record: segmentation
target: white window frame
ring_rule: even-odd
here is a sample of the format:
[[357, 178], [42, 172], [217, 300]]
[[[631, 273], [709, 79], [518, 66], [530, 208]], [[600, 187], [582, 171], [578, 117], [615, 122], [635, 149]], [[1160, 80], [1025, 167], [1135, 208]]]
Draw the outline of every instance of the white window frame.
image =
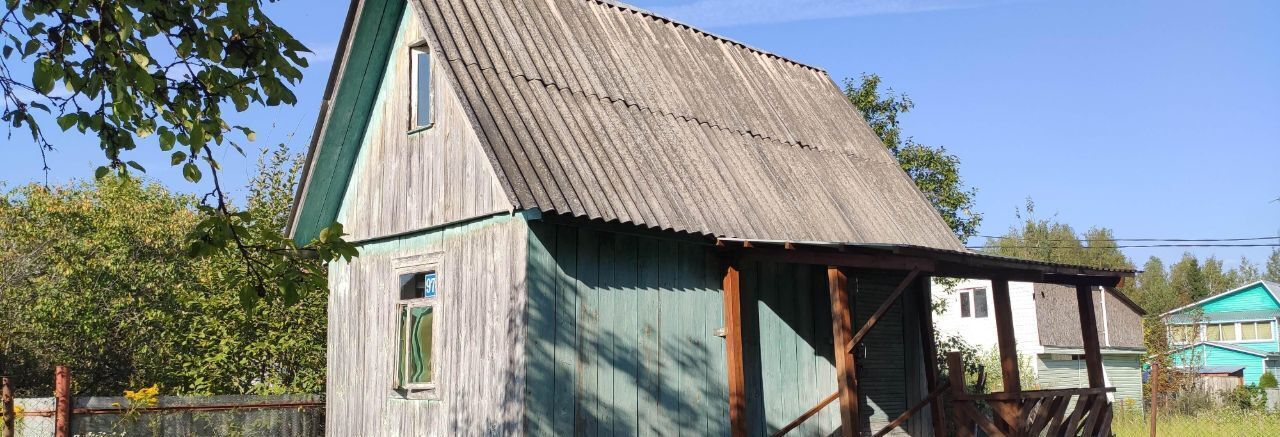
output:
[[[443, 324], [444, 318], [442, 300], [440, 294], [445, 290], [444, 277], [441, 267], [442, 253], [436, 252], [425, 255], [397, 258], [395, 262], [394, 277], [397, 284], [404, 275], [425, 274], [433, 271], [436, 275], [437, 296], [408, 299], [399, 299], [400, 288], [396, 288], [397, 298], [392, 318], [394, 334], [390, 337], [395, 339], [392, 349], [394, 356], [393, 361], [394, 376], [392, 380], [393, 389], [402, 392], [407, 399], [419, 399], [438, 400], [438, 378], [440, 374], [439, 341], [439, 327]], [[409, 355], [400, 356], [408, 337], [409, 324], [400, 324], [405, 311], [429, 306], [433, 309], [432, 330], [432, 348], [430, 352], [431, 382], [425, 383], [402, 383], [409, 380], [407, 376]]]
[[428, 114], [428, 121], [424, 124], [419, 124], [418, 116], [419, 104], [419, 95], [422, 91], [418, 85], [419, 81], [418, 76], [420, 67], [417, 56], [424, 53], [427, 57], [427, 68], [430, 69], [430, 65], [434, 63], [434, 56], [430, 48], [423, 40], [408, 46], [409, 77], [408, 130], [410, 134], [427, 130], [434, 126], [436, 117], [435, 93], [432, 92], [432, 84], [434, 77], [428, 77], [427, 99], [429, 103]]

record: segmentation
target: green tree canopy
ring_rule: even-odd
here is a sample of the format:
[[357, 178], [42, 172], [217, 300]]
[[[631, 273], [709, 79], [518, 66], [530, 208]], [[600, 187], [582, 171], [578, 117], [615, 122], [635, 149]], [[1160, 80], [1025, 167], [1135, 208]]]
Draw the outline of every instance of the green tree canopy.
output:
[[1170, 285], [1172, 289], [1181, 299], [1183, 304], [1197, 301], [1209, 295], [1211, 291], [1200, 262], [1192, 253], [1186, 252], [1179, 261], [1170, 267]]
[[30, 77], [18, 77], [8, 65], [0, 69], [0, 97], [4, 98], [1, 119], [15, 129], [25, 129], [42, 154], [54, 147], [44, 132], [52, 125], [97, 139], [105, 162], [95, 173], [96, 178], [145, 170], [128, 155], [140, 146], [164, 151], [192, 184], [207, 180], [212, 186], [210, 193], [200, 199], [201, 217], [184, 237], [190, 255], [215, 256], [217, 252], [229, 252], [241, 258], [237, 274], [229, 276], [246, 305], [263, 298], [287, 297], [298, 288], [320, 284], [297, 258], [318, 256], [325, 260], [355, 255], [355, 248], [342, 241], [341, 225], [334, 224], [317, 240], [301, 246], [281, 235], [283, 229], [262, 224], [252, 211], [234, 211], [219, 180], [214, 148], [242, 149], [238, 141], [254, 141], [254, 131], [228, 122], [227, 113], [246, 111], [251, 105], [273, 106], [296, 103], [293, 87], [301, 81], [307, 48], [265, 14], [262, 0], [221, 1], [213, 0], [159, 1], [153, 0], [8, 0], [0, 22], [0, 57], [32, 66]]
[[1106, 228], [1092, 228], [1079, 235], [1072, 226], [1049, 219], [1036, 219], [1034, 202], [1028, 200], [1024, 210], [1018, 213], [1018, 218], [1023, 220], [1021, 226], [1010, 228], [1003, 236], [988, 239], [983, 251], [992, 254], [1025, 259], [1090, 266], [1099, 268], [1132, 269], [1134, 265], [1120, 250], [1116, 244], [1111, 230]]
[[1265, 272], [1263, 276], [1264, 279], [1275, 282], [1280, 282], [1280, 247], [1272, 251], [1267, 260], [1265, 267]]
[[899, 116], [910, 111], [915, 105], [906, 94], [895, 94], [892, 89], [880, 90], [881, 80], [880, 76], [864, 74], [859, 82], [846, 78], [844, 92], [849, 101], [860, 111], [867, 122], [929, 201], [933, 204], [948, 225], [962, 242], [975, 235], [982, 216], [974, 210], [975, 189], [965, 185], [960, 175], [960, 159], [942, 147], [935, 147], [917, 143], [910, 137], [902, 137]]
[[[322, 284], [306, 284], [290, 294], [291, 308], [279, 299], [256, 306], [261, 318], [242, 310], [231, 275], [239, 274], [241, 259], [235, 253], [219, 252], [203, 258], [188, 258], [178, 241], [207, 214], [193, 197], [173, 194], [162, 187], [130, 177], [108, 176], [97, 180], [50, 187], [30, 183], [0, 195], [0, 271], [0, 364], [26, 394], [45, 395], [51, 391], [53, 365], [70, 365], [77, 389], [88, 394], [118, 394], [122, 389], [159, 384], [165, 393], [215, 394], [244, 393], [323, 392], [327, 295]], [[263, 156], [245, 209], [231, 211], [258, 214], [262, 226], [276, 227], [285, 219], [300, 161], [281, 150]], [[299, 259], [299, 269], [312, 271], [322, 281], [325, 269], [319, 259]], [[253, 232], [248, 232], [246, 244], [259, 244]]]

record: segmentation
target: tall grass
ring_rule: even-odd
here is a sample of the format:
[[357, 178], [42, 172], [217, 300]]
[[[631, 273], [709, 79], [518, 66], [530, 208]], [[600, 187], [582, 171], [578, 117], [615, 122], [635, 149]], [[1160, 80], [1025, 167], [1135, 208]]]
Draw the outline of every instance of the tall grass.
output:
[[[1157, 414], [1157, 435], [1163, 437], [1219, 437], [1242, 436], [1271, 436], [1280, 435], [1280, 413], [1271, 412], [1247, 411], [1234, 408], [1219, 408], [1193, 415], [1181, 415]], [[1141, 437], [1149, 436], [1148, 419], [1138, 412], [1125, 412], [1117, 411], [1112, 430], [1117, 437]]]

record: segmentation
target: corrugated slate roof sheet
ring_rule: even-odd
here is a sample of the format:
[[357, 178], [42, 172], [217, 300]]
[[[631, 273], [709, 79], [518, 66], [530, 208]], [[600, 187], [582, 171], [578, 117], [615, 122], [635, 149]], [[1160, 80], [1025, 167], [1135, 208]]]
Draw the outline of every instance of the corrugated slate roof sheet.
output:
[[517, 207], [663, 229], [729, 237], [904, 244], [959, 250], [964, 248], [825, 72], [685, 26], [640, 10], [601, 0], [417, 0], [418, 10], [444, 56], [481, 137]]

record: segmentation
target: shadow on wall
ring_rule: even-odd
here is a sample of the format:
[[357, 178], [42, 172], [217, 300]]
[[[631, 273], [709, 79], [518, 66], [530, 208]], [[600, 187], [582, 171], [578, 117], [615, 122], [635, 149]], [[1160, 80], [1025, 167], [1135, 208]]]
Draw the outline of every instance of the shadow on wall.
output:
[[[691, 242], [641, 237], [535, 222], [529, 239], [525, 428], [532, 435], [599, 434], [674, 434], [684, 430], [699, 430], [706, 435], [728, 435], [728, 396], [724, 340], [715, 334], [723, 325], [720, 259], [711, 247]], [[745, 358], [751, 435], [770, 435], [836, 390], [828, 295], [824, 267], [748, 262], [742, 269]], [[883, 318], [865, 341], [867, 348], [858, 368], [863, 385], [861, 429], [866, 430], [905, 411], [907, 383], [904, 361], [904, 320], [901, 304]], [[861, 272], [853, 278], [856, 327], [866, 320], [902, 278], [900, 274]], [[838, 403], [833, 403], [798, 429], [795, 435], [828, 435], [839, 431]]]
[[706, 246], [668, 240], [659, 240], [534, 222], [529, 244], [527, 369], [525, 426], [530, 435], [609, 434], [671, 435], [692, 431], [704, 435], [728, 435], [728, 424], [724, 342], [714, 333], [723, 326], [718, 260]]

